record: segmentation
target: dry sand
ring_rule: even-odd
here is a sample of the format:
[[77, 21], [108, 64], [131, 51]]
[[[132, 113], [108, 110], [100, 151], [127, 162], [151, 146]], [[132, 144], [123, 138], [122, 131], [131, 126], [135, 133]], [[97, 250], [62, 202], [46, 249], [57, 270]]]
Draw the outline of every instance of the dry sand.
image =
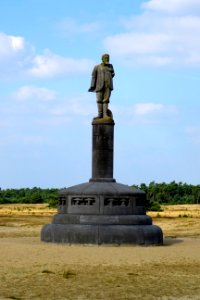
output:
[[12, 215], [8, 216], [2, 213], [0, 227], [0, 299], [19, 299], [23, 300], [36, 299], [62, 300], [67, 299], [71, 300], [102, 299], [139, 299], [150, 300], [158, 299], [163, 300], [188, 299], [195, 300], [200, 299], [200, 225], [199, 218], [187, 217], [171, 218], [156, 218], [154, 223], [159, 224], [163, 229], [165, 238], [163, 246], [152, 247], [126, 246], [83, 246], [52, 244], [47, 244], [40, 241], [39, 234], [42, 224], [49, 222], [51, 218], [43, 215]]

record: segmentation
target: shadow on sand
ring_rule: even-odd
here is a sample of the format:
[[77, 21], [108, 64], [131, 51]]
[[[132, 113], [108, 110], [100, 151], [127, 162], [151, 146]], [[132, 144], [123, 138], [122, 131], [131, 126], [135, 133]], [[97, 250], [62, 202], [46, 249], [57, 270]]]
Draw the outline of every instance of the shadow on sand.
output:
[[175, 244], [184, 242], [184, 239], [183, 238], [169, 237], [165, 237], [163, 242], [163, 246], [173, 246]]

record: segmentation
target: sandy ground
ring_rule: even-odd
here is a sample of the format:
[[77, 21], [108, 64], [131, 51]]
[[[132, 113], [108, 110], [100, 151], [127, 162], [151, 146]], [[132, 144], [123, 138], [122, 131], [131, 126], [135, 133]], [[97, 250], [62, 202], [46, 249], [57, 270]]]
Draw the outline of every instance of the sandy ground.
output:
[[23, 300], [36, 299], [62, 300], [67, 299], [71, 300], [102, 299], [137, 299], [152, 300], [156, 299], [165, 300], [178, 300], [183, 299], [200, 300], [200, 225], [199, 218], [188, 217], [168, 218], [156, 218], [154, 222], [162, 227], [165, 237], [163, 246], [155, 247], [123, 246], [72, 246], [56, 244], [41, 243], [39, 235], [42, 225], [49, 222], [52, 218], [43, 214], [38, 216], [18, 215], [1, 215], [0, 230], [0, 300], [13, 299]]

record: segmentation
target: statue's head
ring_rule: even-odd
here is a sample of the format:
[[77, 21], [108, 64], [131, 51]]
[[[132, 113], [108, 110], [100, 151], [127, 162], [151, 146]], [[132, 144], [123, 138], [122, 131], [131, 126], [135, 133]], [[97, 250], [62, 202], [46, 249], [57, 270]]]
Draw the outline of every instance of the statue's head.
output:
[[108, 64], [109, 62], [109, 54], [103, 54], [102, 57], [102, 61], [104, 64]]

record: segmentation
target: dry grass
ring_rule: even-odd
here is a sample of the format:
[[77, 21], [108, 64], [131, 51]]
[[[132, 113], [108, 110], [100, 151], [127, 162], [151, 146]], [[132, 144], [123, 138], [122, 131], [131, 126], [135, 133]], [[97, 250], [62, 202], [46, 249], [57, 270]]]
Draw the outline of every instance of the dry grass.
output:
[[159, 212], [150, 212], [150, 215], [153, 217], [157, 216], [159, 213], [159, 216], [164, 217], [172, 218], [177, 217], [189, 217], [200, 218], [200, 203], [199, 205], [195, 204], [190, 204], [192, 205], [165, 205], [161, 206], [162, 211], [158, 213]]
[[0, 300], [11, 299], [30, 300], [62, 300], [67, 299], [72, 300], [109, 299], [116, 300], [120, 299], [167, 300], [182, 300], [187, 299], [196, 300], [200, 298], [200, 219], [198, 206], [181, 206], [165, 207], [163, 213], [148, 213], [154, 217], [154, 223], [162, 227], [165, 238], [165, 245], [161, 247], [149, 247], [125, 246], [119, 247], [99, 246], [74, 246], [40, 243], [39, 235], [42, 225], [51, 221], [51, 216], [56, 210], [49, 209], [43, 205], [0, 206]]
[[32, 215], [43, 216], [43, 215], [47, 216], [51, 216], [56, 213], [56, 209], [48, 207], [48, 204], [10, 204], [4, 205], [0, 204], [0, 215], [3, 216], [13, 216]]
[[41, 226], [47, 223], [51, 222], [51, 217], [56, 213], [56, 209], [49, 208], [47, 204], [35, 204], [37, 205], [29, 204], [9, 204], [7, 205], [0, 205], [0, 237], [8, 237], [39, 236], [41, 230]]
[[[0, 237], [9, 237], [38, 236], [40, 232], [42, 224], [50, 223], [52, 216], [56, 213], [56, 209], [49, 208], [47, 204], [35, 204], [37, 205], [29, 204], [12, 204], [8, 205], [0, 205]], [[200, 205], [173, 205], [169, 206], [162, 206], [163, 211], [159, 212], [148, 212], [149, 215], [153, 217], [153, 221], [156, 225], [160, 226], [163, 230], [165, 237], [195, 237], [200, 236]]]
[[148, 214], [153, 217], [154, 224], [159, 225], [163, 230], [165, 237], [169, 236], [172, 237], [200, 237], [200, 205], [194, 205], [174, 205], [162, 206], [163, 211], [159, 212], [149, 212]]

